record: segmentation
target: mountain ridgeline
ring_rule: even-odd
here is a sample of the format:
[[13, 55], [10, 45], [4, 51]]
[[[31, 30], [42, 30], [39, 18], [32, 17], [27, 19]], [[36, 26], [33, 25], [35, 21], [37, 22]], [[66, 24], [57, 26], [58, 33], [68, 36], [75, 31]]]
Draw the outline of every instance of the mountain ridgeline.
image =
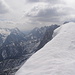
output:
[[18, 29], [19, 28], [11, 29], [4, 29], [0, 28], [0, 75], [13, 75], [13, 73], [15, 73], [27, 59], [37, 51], [40, 49], [48, 42], [52, 39], [52, 35], [54, 30], [60, 26], [56, 25], [50, 25], [52, 26], [47, 26], [39, 28], [35, 28], [30, 32], [31, 33], [25, 34]]

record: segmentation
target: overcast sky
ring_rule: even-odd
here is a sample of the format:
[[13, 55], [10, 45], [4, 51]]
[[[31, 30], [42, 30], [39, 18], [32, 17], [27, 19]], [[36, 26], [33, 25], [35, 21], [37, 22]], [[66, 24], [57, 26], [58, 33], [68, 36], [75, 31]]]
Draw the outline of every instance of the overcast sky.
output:
[[0, 27], [3, 28], [12, 28], [17, 27], [22, 30], [29, 30], [35, 27], [38, 27], [46, 25], [57, 24], [61, 24], [66, 21], [75, 21], [75, 0], [0, 0]]

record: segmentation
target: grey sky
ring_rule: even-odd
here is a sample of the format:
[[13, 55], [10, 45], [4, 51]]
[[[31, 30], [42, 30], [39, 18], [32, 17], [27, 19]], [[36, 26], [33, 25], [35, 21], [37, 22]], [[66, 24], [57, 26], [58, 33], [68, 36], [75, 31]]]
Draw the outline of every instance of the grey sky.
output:
[[12, 1], [8, 0], [0, 0], [0, 27], [6, 28], [5, 27], [11, 28], [16, 27], [17, 27], [24, 30], [29, 30], [35, 27], [38, 27], [46, 25], [57, 24], [61, 24], [65, 21], [70, 21], [68, 20], [73, 21], [74, 21], [75, 17], [75, 10], [74, 5], [75, 7], [75, 2], [74, 0], [68, 1], [70, 0], [10, 0]]
[[29, 3], [34, 3], [41, 2], [45, 2], [49, 3], [49, 2], [53, 4], [56, 3], [54, 4], [61, 3], [63, 1], [61, 0], [25, 0]]
[[8, 6], [1, 0], [0, 3], [0, 14], [4, 14], [9, 12]]

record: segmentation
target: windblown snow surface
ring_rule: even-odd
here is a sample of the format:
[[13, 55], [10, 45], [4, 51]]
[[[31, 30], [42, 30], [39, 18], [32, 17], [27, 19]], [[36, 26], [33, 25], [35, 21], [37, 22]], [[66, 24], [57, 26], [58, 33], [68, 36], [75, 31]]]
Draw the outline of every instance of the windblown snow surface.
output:
[[69, 24], [65, 24], [60, 27], [61, 28], [56, 29], [53, 36], [55, 37], [49, 42], [40, 50], [33, 55], [18, 71], [16, 74], [17, 75], [75, 75], [75, 23], [67, 23]]

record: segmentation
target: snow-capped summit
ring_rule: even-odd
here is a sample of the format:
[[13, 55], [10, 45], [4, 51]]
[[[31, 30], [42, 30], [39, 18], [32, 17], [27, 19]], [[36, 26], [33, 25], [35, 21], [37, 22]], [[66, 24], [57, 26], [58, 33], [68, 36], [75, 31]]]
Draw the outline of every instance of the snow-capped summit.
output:
[[13, 28], [15, 29], [11, 29], [11, 33], [15, 35], [20, 34], [24, 34], [17, 28]]
[[10, 32], [11, 33], [9, 29], [5, 28], [0, 28], [0, 46], [3, 44], [6, 39], [9, 34], [10, 36]]
[[62, 25], [62, 26], [55, 30], [54, 34], [54, 38], [49, 42], [40, 50], [33, 55], [19, 70], [15, 75], [75, 75], [75, 23], [69, 23]]
[[9, 29], [1, 28], [0, 29], [0, 34], [5, 34], [9, 35], [10, 34], [10, 30]]

